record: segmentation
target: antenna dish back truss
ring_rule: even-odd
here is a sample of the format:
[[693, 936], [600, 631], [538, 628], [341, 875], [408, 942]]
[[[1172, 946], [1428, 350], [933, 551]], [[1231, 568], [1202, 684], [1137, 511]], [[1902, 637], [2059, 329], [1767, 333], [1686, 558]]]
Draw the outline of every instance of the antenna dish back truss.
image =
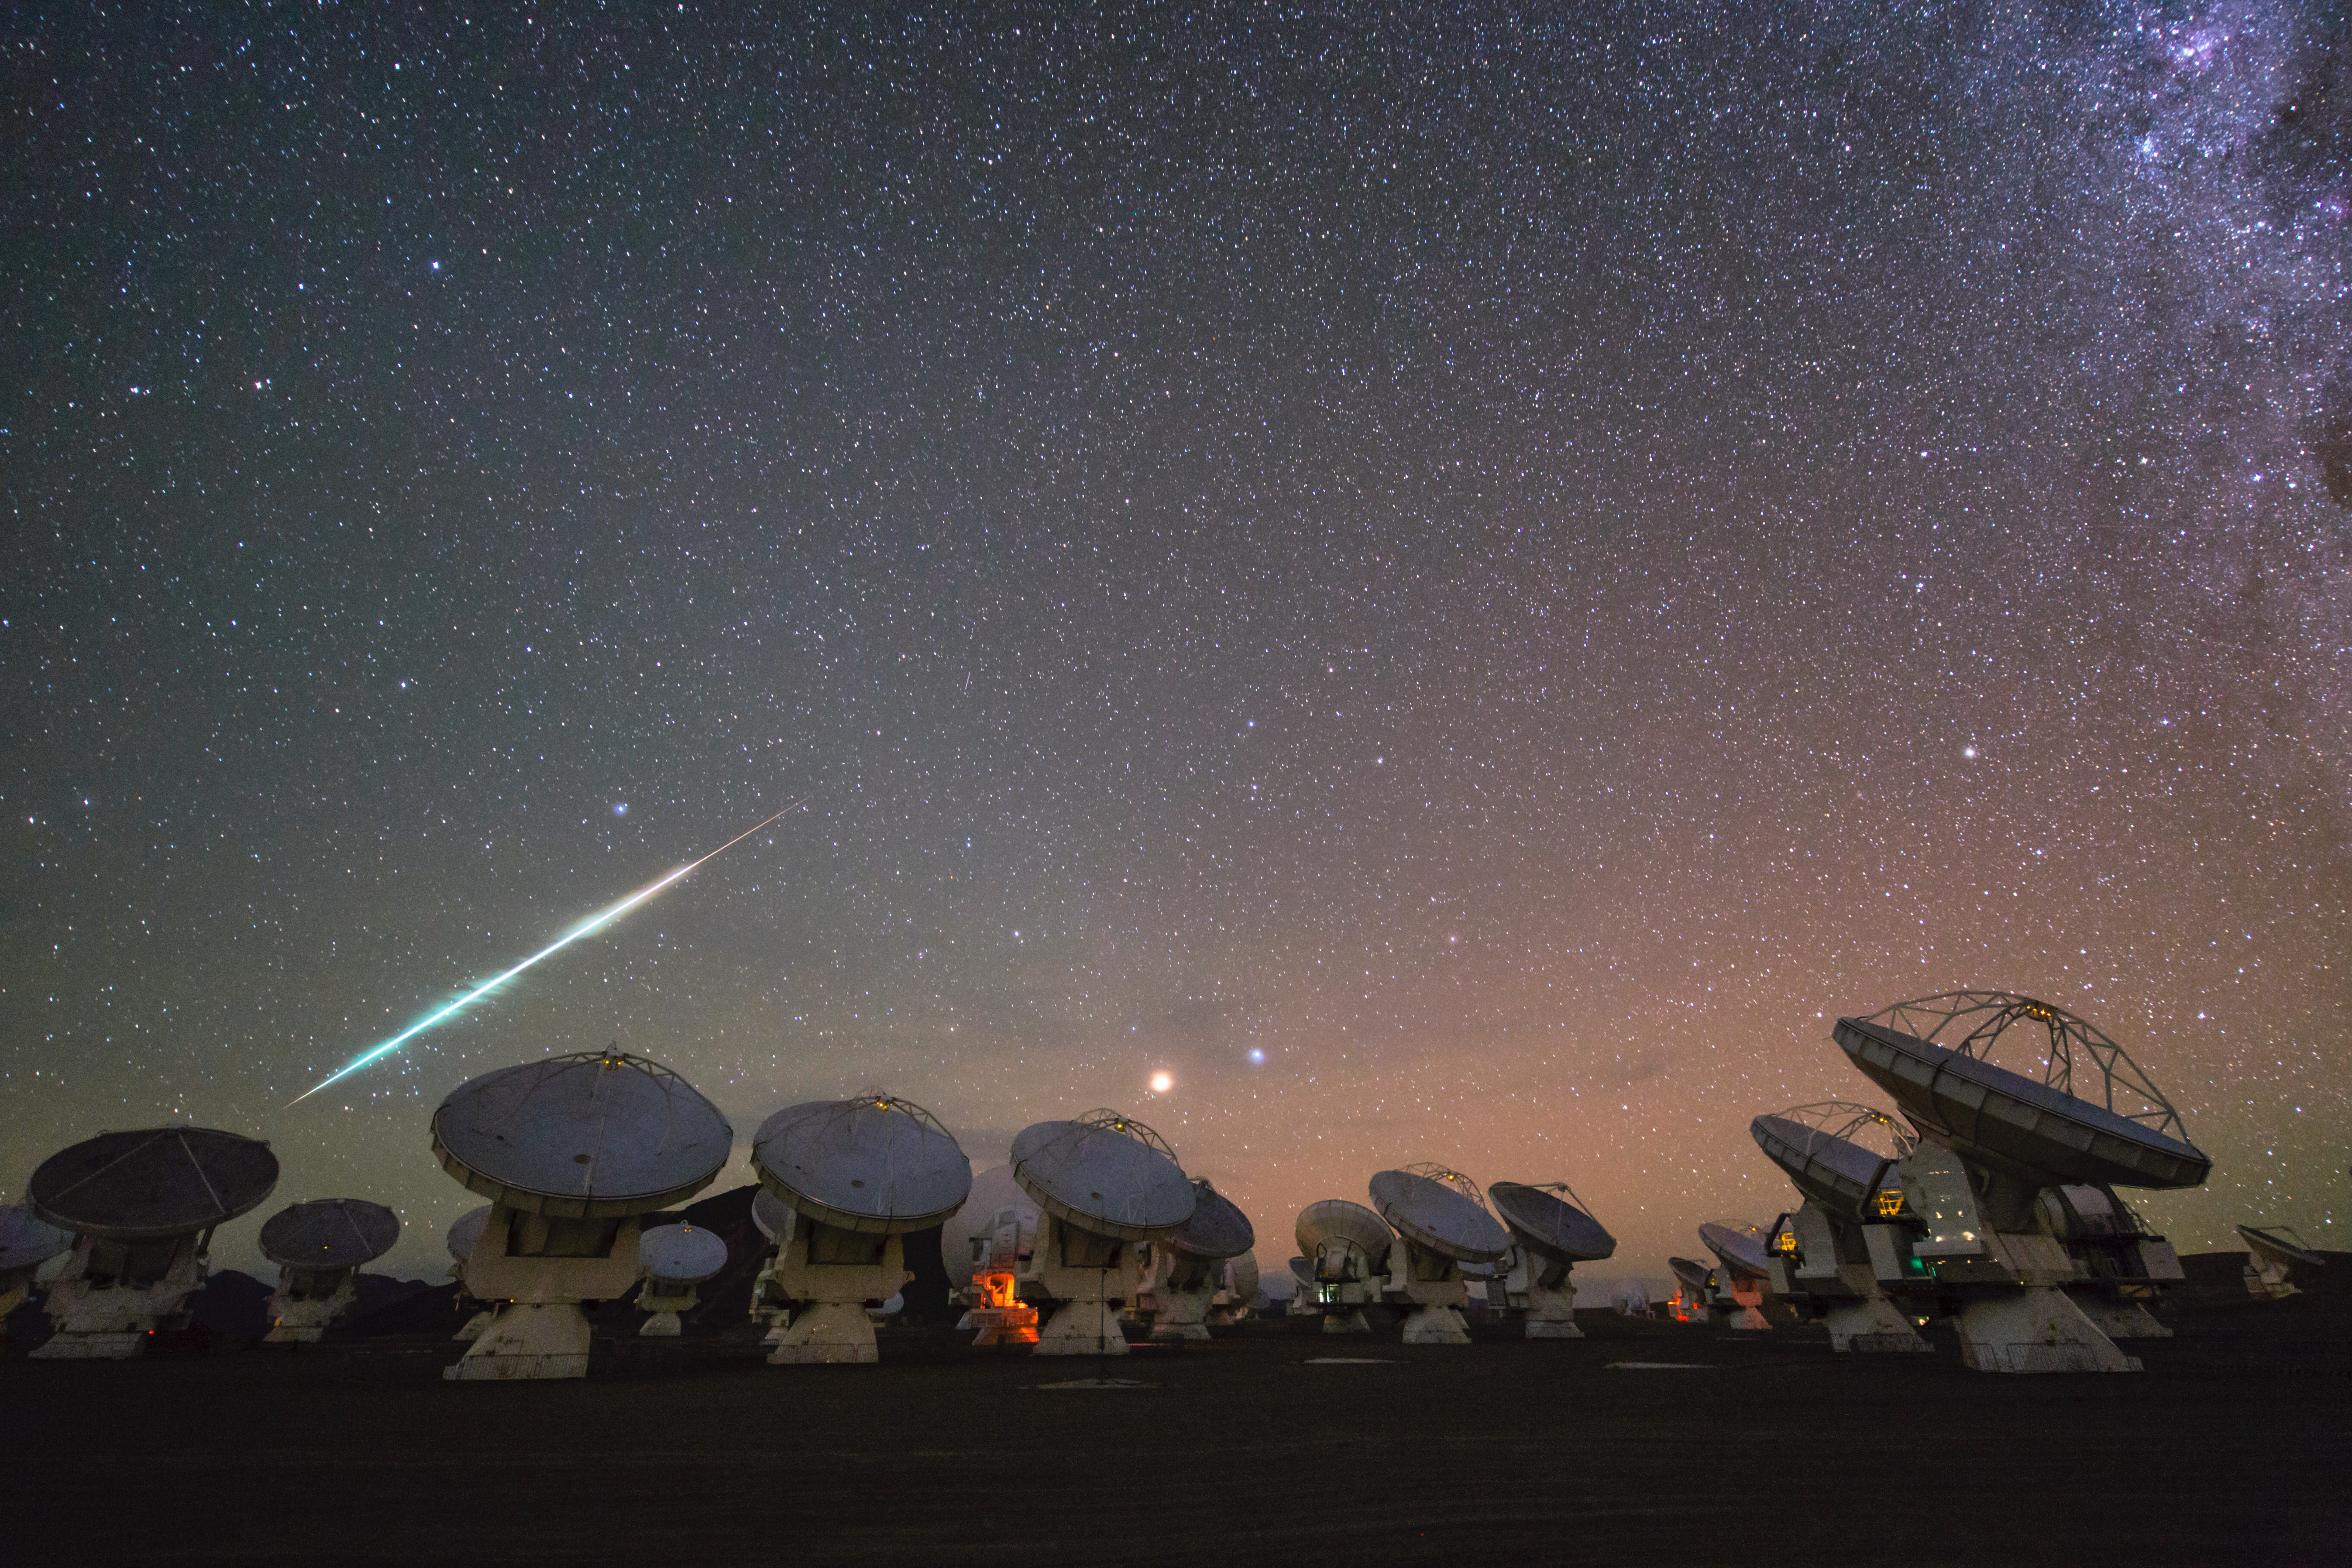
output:
[[[2186, 1142], [2187, 1135], [2179, 1113], [2141, 1068], [2116, 1042], [2093, 1025], [2063, 1008], [2026, 996], [1996, 991], [1958, 991], [1895, 1005], [1862, 1021], [1885, 1025], [1977, 1060], [1991, 1061], [1994, 1048], [2015, 1025], [2040, 1025], [2044, 1035], [2034, 1043], [2043, 1053], [2039, 1082], [2057, 1091], [2104, 1107], [2116, 1116]], [[2077, 1071], [2086, 1082], [2095, 1074], [2099, 1087], [2089, 1093], [2076, 1087]]]

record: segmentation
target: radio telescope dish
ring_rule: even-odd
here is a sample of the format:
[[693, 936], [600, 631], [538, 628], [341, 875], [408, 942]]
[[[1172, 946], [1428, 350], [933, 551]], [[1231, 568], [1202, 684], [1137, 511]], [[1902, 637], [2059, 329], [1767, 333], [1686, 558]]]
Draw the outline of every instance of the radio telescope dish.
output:
[[1227, 1299], [1225, 1322], [1236, 1321], [1253, 1311], [1263, 1284], [1261, 1269], [1254, 1252], [1244, 1252], [1225, 1259], [1223, 1270], [1223, 1291]]
[[29, 1271], [67, 1250], [72, 1244], [72, 1235], [40, 1219], [24, 1204], [0, 1207], [0, 1277], [20, 1270]]
[[671, 1224], [643, 1231], [639, 1240], [639, 1260], [646, 1274], [652, 1279], [689, 1284], [698, 1283], [722, 1271], [730, 1257], [725, 1240], [715, 1231], [686, 1224]]
[[37, 1217], [75, 1233], [121, 1241], [156, 1239], [209, 1230], [256, 1207], [274, 1190], [280, 1167], [266, 1142], [226, 1131], [186, 1126], [172, 1126], [134, 1131], [101, 1133], [49, 1157], [35, 1172], [28, 1184], [29, 1204]]
[[1670, 1269], [1678, 1282], [1692, 1297], [1703, 1300], [1713, 1277], [1713, 1269], [1703, 1262], [1681, 1258], [1669, 1258], [1668, 1262]]
[[[1852, 1102], [1826, 1101], [1757, 1117], [1751, 1123], [1751, 1135], [1761, 1150], [1787, 1174], [1801, 1194], [1838, 1218], [1855, 1224], [1874, 1223], [1879, 1217], [1872, 1207], [1894, 1164], [1916, 1146], [1916, 1139], [1886, 1112]], [[1887, 1145], [1885, 1152], [1868, 1146], [1864, 1138]]]
[[791, 1205], [763, 1184], [755, 1194], [750, 1210], [753, 1225], [771, 1245], [776, 1243], [790, 1232], [793, 1216]]
[[1348, 1200], [1331, 1199], [1310, 1204], [1298, 1214], [1294, 1237], [1308, 1269], [1301, 1278], [1309, 1285], [1318, 1280], [1332, 1283], [1367, 1279], [1381, 1268], [1395, 1238], [1388, 1222], [1375, 1211]]
[[308, 1270], [355, 1268], [382, 1256], [397, 1241], [401, 1227], [397, 1215], [382, 1205], [361, 1199], [323, 1199], [293, 1205], [276, 1213], [262, 1227], [258, 1244], [264, 1257], [282, 1267]]
[[1300, 1286], [1311, 1289], [1315, 1282], [1315, 1270], [1307, 1258], [1302, 1257], [1295, 1257], [1287, 1261], [1286, 1268], [1296, 1282]]
[[1761, 1279], [1769, 1277], [1769, 1258], [1760, 1235], [1752, 1227], [1737, 1227], [1718, 1223], [1707, 1223], [1698, 1227], [1701, 1239], [1717, 1256], [1724, 1268], [1731, 1273]]
[[[2200, 1185], [2210, 1175], [2210, 1159], [2187, 1142], [2178, 1112], [2120, 1047], [2085, 1021], [2050, 1005], [2005, 992], [1958, 992], [1897, 1005], [1865, 1019], [1839, 1018], [1833, 1037], [1862, 1071], [1886, 1090], [1914, 1123], [1966, 1159], [2034, 1187], [2070, 1184], [2168, 1189]], [[2041, 1055], [2041, 1081], [1988, 1059], [2004, 1046], [2020, 1061]]]
[[1255, 1245], [1255, 1229], [1245, 1214], [1205, 1181], [1195, 1183], [1197, 1199], [1193, 1213], [1181, 1227], [1165, 1237], [1166, 1245], [1176, 1251], [1202, 1259], [1219, 1261], [1246, 1255]]
[[1379, 1173], [1370, 1181], [1370, 1193], [1379, 1214], [1405, 1240], [1455, 1261], [1491, 1262], [1503, 1257], [1511, 1245], [1508, 1232], [1487, 1210], [1476, 1185], [1465, 1175], [1432, 1164]]
[[2243, 1277], [2250, 1293], [2279, 1300], [2300, 1292], [2300, 1288], [2289, 1282], [2293, 1268], [2325, 1268], [2326, 1258], [2288, 1227], [2239, 1225], [2233, 1227], [2251, 1251]]
[[467, 1211], [450, 1226], [446, 1235], [445, 1244], [459, 1271], [469, 1257], [491, 1214], [492, 1206], [486, 1205]]
[[1566, 1264], [1603, 1260], [1614, 1255], [1615, 1239], [1584, 1209], [1566, 1184], [1535, 1185], [1498, 1181], [1487, 1189], [1486, 1197], [1512, 1234], [1533, 1252]]
[[753, 1142], [752, 1163], [763, 1184], [815, 1223], [854, 1233], [896, 1236], [941, 1223], [959, 1210], [971, 1189], [971, 1163], [950, 1134], [927, 1111], [910, 1102], [877, 1092], [845, 1100], [808, 1102], [779, 1111], [765, 1121]]
[[1112, 1110], [1099, 1110], [1074, 1121], [1040, 1122], [1022, 1131], [1012, 1146], [1014, 1178], [1042, 1210], [1089, 1233], [1125, 1241], [1150, 1241], [1178, 1229], [1191, 1218], [1197, 1199], [1170, 1145], [1148, 1126]]
[[463, 1083], [443, 1101], [431, 1121], [434, 1149], [445, 1169], [471, 1190], [523, 1213], [578, 1218], [619, 1217], [656, 1212], [708, 1186], [729, 1159], [733, 1132], [719, 1110], [669, 1068], [645, 1058], [611, 1051], [561, 1055], [486, 1074]]

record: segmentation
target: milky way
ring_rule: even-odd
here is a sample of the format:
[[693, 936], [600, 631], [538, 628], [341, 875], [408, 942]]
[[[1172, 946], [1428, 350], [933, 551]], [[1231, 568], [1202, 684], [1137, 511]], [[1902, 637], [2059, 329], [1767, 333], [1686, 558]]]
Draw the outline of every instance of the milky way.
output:
[[[2032, 992], [2091, 1017], [2149, 1069], [2217, 1164], [2211, 1187], [2146, 1205], [2186, 1252], [2264, 1217], [2324, 1238], [2347, 1195], [2347, 888], [2352, 886], [2352, 34], [2325, 8], [1790, 5], [1372, 18], [1348, 7], [1028, 14], [699, 7], [417, 19], [336, 5], [153, 21], [13, 12], [5, 28], [0, 626], [0, 1193], [73, 1137], [179, 1116], [272, 1138], [289, 1200], [349, 1194], [397, 1204], [413, 1268], [470, 1199], [433, 1165], [425, 1119], [469, 1074], [613, 1040], [676, 1067], [748, 1131], [783, 1103], [880, 1085], [930, 1107], [985, 1166], [1022, 1124], [1107, 1103], [1143, 1116], [1252, 1213], [1276, 1268], [1297, 1206], [1418, 1159], [1518, 1181], [1572, 1180], [1648, 1276], [1706, 1219], [1768, 1220], [1794, 1198], [1745, 1133], [1755, 1112], [1867, 1090], [1828, 1038], [1834, 1017], [1965, 984]], [[287, 1111], [288, 1096], [708, 842], [806, 793], [809, 807], [376, 1069]]]

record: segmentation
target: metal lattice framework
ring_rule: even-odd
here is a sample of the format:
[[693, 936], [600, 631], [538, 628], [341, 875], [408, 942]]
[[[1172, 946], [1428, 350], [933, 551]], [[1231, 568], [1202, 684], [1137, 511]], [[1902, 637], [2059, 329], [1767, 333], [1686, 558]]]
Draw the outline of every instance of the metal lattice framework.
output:
[[[1916, 1148], [1919, 1137], [1905, 1121], [1891, 1113], [1858, 1102], [1831, 1100], [1791, 1107], [1775, 1114], [1828, 1137], [1849, 1142], [1889, 1158], [1901, 1159]], [[1882, 1132], [1889, 1149], [1874, 1148], [1874, 1143]]]
[[848, 1103], [884, 1111], [895, 1111], [908, 1116], [923, 1126], [953, 1142], [953, 1136], [929, 1110], [910, 1100], [888, 1093], [877, 1088], [867, 1088]]
[[1402, 1168], [1406, 1173], [1422, 1176], [1448, 1186], [1461, 1193], [1483, 1209], [1487, 1206], [1484, 1193], [1477, 1184], [1465, 1173], [1437, 1163], [1425, 1162], [1408, 1165]]
[[1173, 1149], [1160, 1134], [1148, 1125], [1112, 1109], [1097, 1108], [1073, 1119], [1073, 1124], [1085, 1128], [1114, 1131], [1135, 1140], [1157, 1151], [1181, 1168]]
[[[2022, 995], [1995, 991], [1959, 991], [1897, 1004], [1863, 1021], [1883, 1024], [1979, 1060], [1992, 1061], [1994, 1050], [2015, 1025], [2042, 1025], [2040, 1082], [2063, 1093], [2103, 1106], [2114, 1114], [2186, 1142], [2187, 1136], [2179, 1113], [2148, 1077], [2113, 1039], [2086, 1021], [2058, 1006]], [[2075, 1086], [2078, 1067], [2085, 1079], [2095, 1072], [2099, 1088], [2087, 1094]]]

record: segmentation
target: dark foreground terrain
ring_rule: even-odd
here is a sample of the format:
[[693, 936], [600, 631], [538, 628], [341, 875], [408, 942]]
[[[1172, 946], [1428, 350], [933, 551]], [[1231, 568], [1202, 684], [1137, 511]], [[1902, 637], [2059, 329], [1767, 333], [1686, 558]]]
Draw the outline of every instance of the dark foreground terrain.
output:
[[[1410, 1350], [1390, 1339], [1327, 1339], [1279, 1320], [1176, 1352], [1148, 1351], [1101, 1364], [974, 1352], [943, 1329], [887, 1332], [881, 1366], [771, 1369], [745, 1330], [659, 1344], [616, 1341], [586, 1382], [451, 1385], [438, 1373], [458, 1350], [437, 1334], [389, 1334], [289, 1352], [228, 1348], [112, 1365], [0, 1360], [0, 1478], [11, 1561], [535, 1563], [2352, 1563], [2352, 1325], [2342, 1289], [2256, 1303], [2210, 1266], [2168, 1310], [2178, 1338], [2137, 1343], [2142, 1376], [1991, 1377], [1961, 1371], [1947, 1341], [1933, 1357], [1833, 1358], [1816, 1330], [1744, 1335], [1587, 1313], [1585, 1341]], [[1103, 1372], [1146, 1387], [1050, 1388]]]

